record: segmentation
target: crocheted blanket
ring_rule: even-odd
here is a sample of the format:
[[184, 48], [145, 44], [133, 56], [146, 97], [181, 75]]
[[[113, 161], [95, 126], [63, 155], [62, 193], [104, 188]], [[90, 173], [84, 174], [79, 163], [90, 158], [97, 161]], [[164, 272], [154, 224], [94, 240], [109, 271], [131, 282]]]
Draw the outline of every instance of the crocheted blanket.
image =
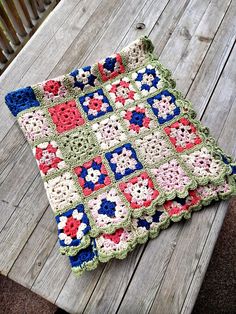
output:
[[73, 271], [78, 274], [96, 268], [99, 262], [106, 262], [112, 258], [122, 259], [139, 243], [143, 243], [159, 234], [160, 230], [183, 218], [190, 218], [193, 210], [197, 210], [215, 200], [223, 199], [235, 193], [236, 164], [219, 148], [207, 129], [198, 120], [190, 102], [183, 98], [180, 92], [175, 89], [175, 83], [169, 71], [161, 65], [153, 53], [153, 45], [147, 37], [142, 37], [119, 52], [92, 65], [77, 69], [66, 75], [11, 92], [6, 97], [6, 103], [19, 124], [31, 146], [44, 183], [48, 198], [56, 220], [61, 253], [68, 255]]

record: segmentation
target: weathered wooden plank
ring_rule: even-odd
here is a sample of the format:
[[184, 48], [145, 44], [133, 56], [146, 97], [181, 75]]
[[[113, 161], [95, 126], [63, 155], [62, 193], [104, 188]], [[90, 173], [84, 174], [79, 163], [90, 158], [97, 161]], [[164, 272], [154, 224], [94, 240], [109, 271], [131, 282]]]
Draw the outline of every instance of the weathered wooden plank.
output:
[[[19, 157], [15, 162], [10, 172], [6, 177], [4, 181], [1, 185], [0, 194], [0, 201], [1, 199], [0, 208], [1, 215], [0, 226], [1, 231], [8, 220], [17, 209], [20, 203], [24, 198], [28, 199], [28, 194], [25, 193], [30, 189], [32, 183], [38, 174], [38, 170], [32, 153], [28, 151], [28, 147], [24, 147], [21, 151], [22, 153]], [[22, 229], [25, 222], [21, 221]], [[20, 238], [20, 235], [15, 236]], [[7, 249], [7, 243], [5, 243], [6, 247]], [[12, 225], [12, 230], [14, 227]], [[4, 246], [4, 243], [1, 244]], [[20, 220], [18, 223], [20, 224]], [[0, 237], [1, 239], [1, 232]]]
[[[184, 89], [185, 81], [186, 79], [193, 80], [194, 76], [197, 72], [206, 53], [210, 46], [218, 28], [232, 0], [224, 1], [223, 5], [221, 0], [217, 0], [211, 2], [208, 7], [196, 29], [186, 48], [181, 53], [182, 56], [179, 62], [177, 67], [173, 73], [175, 78], [178, 85], [184, 94], [188, 91]], [[188, 73], [185, 77], [182, 73]], [[185, 30], [187, 31], [187, 27]]]
[[56, 223], [52, 224], [51, 221], [55, 221], [50, 207], [48, 207], [36, 227], [29, 239], [26, 243], [20, 254], [13, 265], [8, 275], [11, 278], [26, 287], [30, 288], [32, 285], [35, 279], [41, 270], [55, 244], [57, 240], [56, 236], [57, 232]]
[[[83, 31], [77, 35], [75, 39], [50, 73], [49, 77], [64, 73], [68, 73], [72, 70], [79, 67], [86, 65], [86, 59], [89, 53], [93, 50], [95, 45], [99, 41], [101, 36], [104, 32], [110, 25], [113, 21], [114, 18], [122, 8], [123, 6], [127, 6], [127, 1], [123, 0], [112, 2], [114, 1], [102, 1], [98, 7], [95, 14], [93, 14], [84, 27], [85, 32]], [[68, 61], [67, 55], [70, 54], [70, 58]], [[97, 16], [101, 16], [98, 20]]]
[[[161, 54], [162, 55], [161, 60], [164, 64], [167, 64], [169, 69], [173, 72], [181, 59], [185, 57], [185, 51], [191, 39], [203, 17], [206, 12], [208, 7], [210, 3], [210, 0], [206, 1], [191, 1], [187, 7], [185, 12], [182, 16], [170, 39], [167, 44], [164, 48]], [[157, 52], [159, 47], [156, 47]]]
[[[72, 13], [69, 19], [65, 22], [47, 44], [41, 52], [35, 59], [33, 63], [27, 72], [30, 73], [30, 81], [29, 83], [29, 78], [26, 74], [21, 80], [20, 83], [24, 86], [28, 84], [33, 82], [37, 83], [44, 80], [49, 76], [52, 69], [62, 57], [73, 42], [78, 34], [82, 31], [84, 27], [101, 2], [103, 0], [92, 0], [88, 2], [81, 0]], [[65, 74], [63, 73], [57, 73], [60, 74]], [[70, 30], [68, 33], [68, 28]]]
[[[4, 227], [0, 234], [0, 248], [1, 252], [0, 259], [0, 270], [2, 274], [6, 275], [10, 269], [16, 257], [19, 253], [40, 219], [44, 211], [48, 205], [48, 200], [47, 202], [46, 196], [42, 196], [44, 192], [44, 187], [41, 181], [35, 180], [32, 184], [27, 194], [19, 204], [17, 204], [16, 208], [7, 223]], [[8, 210], [7, 206], [2, 210]], [[36, 204], [38, 206], [32, 206], [32, 204]], [[19, 179], [20, 180], [16, 182], [24, 182]]]
[[228, 202], [220, 202], [218, 209], [214, 208], [210, 208], [216, 213], [214, 220], [204, 246], [199, 262], [195, 270], [194, 277], [192, 281], [189, 289], [183, 307], [182, 305], [181, 314], [193, 313], [192, 312], [194, 305], [194, 300], [196, 300], [202, 283], [202, 280], [204, 276], [206, 271], [213, 252], [214, 246], [217, 240], [218, 235], [221, 229], [222, 224], [226, 213], [227, 212]]
[[[154, 287], [160, 283], [167, 264], [175, 248], [175, 241], [172, 240], [177, 237], [179, 230], [178, 226], [173, 226], [167, 231], [163, 231], [159, 236], [159, 241], [152, 241], [148, 242], [147, 246], [152, 255], [142, 255], [144, 250], [144, 246], [137, 248], [124, 261], [112, 261], [112, 263], [106, 267], [101, 277], [85, 310], [85, 313], [105, 313], [103, 312], [114, 313], [119, 307], [119, 305], [125, 295], [126, 290], [130, 283], [132, 284], [132, 277], [136, 272], [136, 267], [140, 267], [140, 263], [142, 266], [142, 273], [138, 273], [140, 278], [139, 285], [136, 289], [137, 291], [146, 291], [146, 303], [149, 299], [152, 300], [155, 296], [155, 291]], [[122, 309], [121, 313], [138, 313], [137, 308], [138, 304], [144, 302], [144, 301], [139, 294], [132, 295], [128, 302], [127, 308]], [[149, 263], [160, 266], [158, 273], [155, 266], [155, 273]], [[163, 251], [163, 255], [155, 254], [159, 251]], [[150, 275], [154, 286], [150, 285]], [[166, 237], [167, 233], [170, 233], [169, 237]], [[76, 309], [78, 312], [79, 308], [77, 305]], [[148, 261], [148, 268], [146, 266]], [[140, 313], [143, 313], [141, 309]]]
[[[166, 38], [170, 38], [178, 23], [184, 12], [188, 6], [191, 0], [187, 0], [189, 1], [184, 1], [184, 5], [182, 5], [182, 1], [175, 2], [171, 1], [168, 4], [160, 18], [154, 26], [152, 31], [150, 35], [151, 40], [155, 43], [157, 40], [159, 43], [158, 47], [156, 47], [155, 51], [158, 56], [160, 55], [166, 44]], [[172, 23], [170, 24], [169, 22], [171, 16]]]
[[[236, 35], [235, 31], [236, 27], [236, 2], [233, 0], [216, 35], [213, 42], [211, 47], [207, 53], [207, 55], [202, 64], [192, 84], [191, 89], [188, 93], [188, 96], [195, 106], [196, 109], [200, 116], [202, 114], [218, 80], [225, 64], [236, 39]], [[208, 79], [205, 79], [206, 75]]]
[[[56, 243], [44, 266], [39, 274], [35, 283], [32, 288], [33, 292], [40, 294], [41, 296], [54, 303], [55, 298], [59, 293], [63, 284], [69, 275], [70, 273], [70, 269], [68, 266], [68, 257], [58, 254], [58, 243]], [[45, 280], [47, 281], [47, 285], [45, 287]]]
[[[138, 0], [136, 1], [129, 1], [129, 4], [124, 5], [114, 19], [112, 23], [108, 29], [103, 33], [98, 42], [95, 46], [92, 51], [83, 62], [88, 64], [92, 64], [103, 57], [106, 57], [109, 51], [115, 52], [117, 45], [126, 34], [136, 17], [139, 13], [142, 8], [144, 8], [147, 3], [149, 4], [152, 2], [149, 0], [142, 1]], [[122, 28], [121, 25], [125, 25]], [[116, 34], [116, 36], [113, 35]]]
[[14, 166], [15, 162], [15, 160], [18, 160], [22, 153], [22, 147], [26, 140], [24, 137], [23, 133], [17, 125], [16, 127], [12, 128], [12, 131], [7, 133], [7, 134], [2, 141], [0, 147], [0, 156], [1, 154], [0, 163], [0, 185], [1, 185], [11, 170]]
[[[71, 273], [61, 291], [55, 303], [60, 307], [64, 307], [66, 304], [66, 309], [71, 313], [85, 312], [86, 313], [102, 313], [103, 303], [106, 304], [106, 308], [105, 312], [112, 313], [113, 304], [119, 302], [123, 295], [122, 291], [124, 290], [128, 283], [135, 267], [141, 255], [141, 250], [134, 250], [127, 258], [125, 262], [125, 268], [124, 265], [124, 261], [114, 260], [106, 264], [106, 268], [104, 264], [99, 265], [99, 268], [94, 271], [93, 270], [94, 276], [85, 274], [85, 278], [81, 277], [81, 280], [77, 278], [75, 280], [75, 275]], [[103, 300], [98, 305], [96, 301], [94, 305], [94, 298], [91, 299], [92, 290], [97, 292], [99, 297]], [[103, 276], [104, 272], [112, 273], [119, 283], [114, 284], [113, 278], [107, 283], [107, 276]], [[66, 303], [69, 295], [71, 300], [70, 305]], [[87, 284], [86, 278], [91, 279]], [[96, 289], [99, 284], [100, 289]], [[76, 290], [76, 294], [72, 292]], [[108, 304], [112, 304], [111, 308]], [[89, 287], [86, 286], [89, 282]]]
[[[86, 305], [89, 301], [89, 298], [97, 283], [104, 269], [103, 265], [99, 265], [97, 269], [91, 272], [88, 272], [79, 278], [72, 274], [71, 273], [66, 282], [70, 289], [63, 289], [63, 293], [59, 293], [60, 297], [56, 303], [61, 305], [61, 307], [70, 313], [82, 313]], [[67, 301], [70, 300], [70, 302]]]

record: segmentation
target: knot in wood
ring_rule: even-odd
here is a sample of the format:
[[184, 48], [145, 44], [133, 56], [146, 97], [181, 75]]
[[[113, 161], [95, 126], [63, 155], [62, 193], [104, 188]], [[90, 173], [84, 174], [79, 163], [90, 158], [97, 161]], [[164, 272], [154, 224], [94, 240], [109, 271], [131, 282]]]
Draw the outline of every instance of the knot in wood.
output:
[[144, 29], [145, 28], [145, 24], [143, 23], [137, 23], [136, 25], [136, 29]]

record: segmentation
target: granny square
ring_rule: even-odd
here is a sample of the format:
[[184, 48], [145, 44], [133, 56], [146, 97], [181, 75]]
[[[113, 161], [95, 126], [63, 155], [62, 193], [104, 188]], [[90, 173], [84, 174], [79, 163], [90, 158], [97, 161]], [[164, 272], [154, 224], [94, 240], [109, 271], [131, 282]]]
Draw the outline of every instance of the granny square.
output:
[[187, 119], [185, 118], [181, 118], [181, 119], [166, 127], [164, 129], [167, 135], [168, 135], [171, 142], [175, 147], [177, 151], [177, 152], [181, 152], [187, 149], [189, 149], [196, 145], [201, 143], [202, 141], [200, 137], [197, 133], [196, 127]]
[[175, 96], [172, 94], [167, 90], [163, 90], [163, 91], [152, 97], [147, 99], [147, 101], [151, 106], [152, 109], [154, 113], [157, 117], [160, 124], [162, 124], [168, 121], [169, 121], [180, 114], [180, 109], [177, 105]]
[[54, 173], [56, 171], [65, 168], [66, 166], [64, 159], [56, 141], [47, 141], [49, 142], [44, 142], [39, 144], [33, 148], [33, 152], [35, 157], [42, 176], [43, 176]]
[[119, 195], [118, 191], [114, 188], [112, 188], [107, 191], [88, 201], [88, 206], [92, 223], [93, 230], [93, 234], [104, 233], [102, 232], [109, 233], [113, 232], [117, 229], [130, 223], [130, 212], [128, 208]]
[[101, 78], [104, 82], [114, 78], [120, 74], [124, 73], [125, 71], [125, 67], [124, 67], [122, 58], [120, 54], [118, 53], [114, 55], [103, 60], [99, 62], [98, 63], [98, 69], [100, 73]]
[[162, 82], [161, 77], [157, 69], [152, 65], [148, 64], [146, 67], [133, 73], [132, 75], [132, 79], [134, 80], [137, 87], [141, 92], [141, 94], [145, 96], [149, 94], [154, 92], [164, 86]]
[[122, 146], [117, 148], [111, 152], [106, 153], [105, 155], [114, 174], [116, 180], [120, 180], [121, 179], [125, 176], [129, 175], [135, 171], [138, 170], [142, 169], [143, 167], [139, 160], [138, 159], [135, 151], [132, 147], [130, 143], [127, 143]]
[[97, 62], [72, 71], [68, 74], [11, 92], [6, 95], [6, 103], [18, 122], [33, 151], [57, 225], [60, 252], [68, 256], [72, 271], [78, 275], [96, 268], [100, 262], [107, 262], [113, 258], [122, 259], [139, 244], [145, 243], [148, 239], [157, 237], [161, 230], [167, 228], [182, 219], [189, 219], [194, 211], [199, 210], [214, 201], [218, 201], [236, 194], [236, 164], [230, 156], [226, 155], [209, 134], [209, 130], [198, 121], [192, 105], [176, 88], [171, 72], [160, 63], [153, 52], [154, 47], [148, 37], [141, 37], [120, 51]]
[[183, 155], [183, 158], [191, 171], [197, 180], [201, 181], [201, 178], [203, 181], [207, 181], [207, 178], [211, 177], [212, 182], [215, 181], [219, 180], [220, 177], [225, 167], [221, 160], [214, 158], [210, 152], [206, 147], [203, 147], [193, 152], [188, 155]]
[[81, 248], [86, 247], [90, 244], [90, 238], [88, 234], [91, 229], [88, 218], [84, 211], [84, 207], [81, 203], [75, 208], [71, 209], [55, 217], [56, 219], [58, 230], [58, 236], [61, 248], [61, 253], [71, 253], [73, 254], [80, 250]]
[[45, 182], [45, 187], [52, 209], [55, 213], [62, 211], [67, 208], [71, 208], [72, 205], [76, 202], [80, 200], [80, 197], [76, 188], [76, 186], [71, 173], [69, 172], [64, 172], [64, 173], [53, 178]]
[[87, 66], [80, 69], [77, 69], [70, 73], [69, 77], [68, 77], [71, 82], [72, 80], [72, 85], [75, 90], [79, 90], [84, 91], [89, 88], [94, 87], [99, 84], [97, 77], [93, 72], [93, 70], [91, 66]]
[[45, 111], [40, 109], [36, 110], [33, 110], [29, 112], [24, 113], [19, 117], [18, 122], [27, 139], [30, 143], [36, 142], [37, 140], [41, 140], [45, 139], [53, 134], [53, 130], [50, 124], [50, 122]]
[[129, 202], [132, 209], [140, 208], [145, 207], [149, 207], [153, 201], [154, 200], [158, 197], [159, 193], [155, 188], [152, 180], [147, 173], [148, 172], [144, 172], [138, 176], [134, 177], [126, 182], [123, 182], [119, 184], [119, 186], [122, 192], [126, 198]]
[[39, 102], [36, 98], [35, 94], [32, 88], [30, 87], [25, 87], [27, 88], [22, 88], [16, 91], [10, 92], [10, 93], [6, 95], [6, 101], [10, 110], [15, 117], [18, 113], [26, 109], [28, 109], [32, 107], [36, 107], [41, 106]]
[[63, 152], [63, 157], [64, 155], [65, 160], [67, 160], [69, 164], [78, 165], [76, 164], [84, 162], [89, 159], [87, 158], [92, 158], [96, 153], [96, 142], [93, 136], [92, 137], [92, 132], [87, 128], [77, 128], [60, 136], [60, 147]]
[[110, 184], [111, 180], [105, 167], [100, 156], [98, 156], [91, 160], [86, 162], [81, 166], [77, 166], [74, 170], [78, 178], [78, 181], [83, 190], [84, 195], [88, 196], [89, 195], [93, 192], [106, 186]]
[[102, 89], [98, 89], [97, 91], [87, 94], [84, 96], [79, 97], [79, 100], [81, 104], [83, 109], [86, 113], [89, 120], [92, 120], [96, 118], [106, 114], [108, 112], [114, 111], [113, 110], [113, 109], [109, 102], [108, 98], [105, 96]]
[[121, 116], [123, 117], [130, 134], [134, 134], [135, 135], [140, 133], [141, 132], [149, 130], [152, 128], [157, 126], [155, 121], [154, 120], [150, 115], [150, 114], [144, 104], [141, 103], [133, 107], [126, 109], [128, 110], [121, 111]]
[[124, 129], [119, 121], [119, 118], [115, 115], [113, 115], [108, 118], [104, 119], [99, 122], [92, 125], [92, 129], [94, 132], [96, 136], [98, 142], [103, 150], [109, 149], [110, 148], [114, 146], [127, 139], [127, 137], [124, 131]]
[[122, 77], [124, 78], [115, 81], [110, 84], [107, 84], [105, 87], [109, 94], [112, 100], [117, 108], [121, 108], [126, 105], [134, 103], [134, 102], [140, 98], [139, 94], [135, 91], [135, 89], [132, 85], [129, 78], [127, 77]]
[[173, 154], [170, 144], [168, 144], [165, 140], [165, 136], [159, 131], [155, 131], [145, 136], [141, 136], [137, 139], [135, 141], [135, 145], [137, 148], [138, 153], [142, 156], [146, 163], [151, 165], [159, 162], [166, 159], [168, 157]]
[[85, 122], [79, 110], [76, 106], [76, 102], [73, 100], [69, 101], [67, 101], [49, 108], [48, 110], [51, 115], [52, 120], [56, 127], [57, 132], [60, 133], [73, 129], [84, 124]]
[[49, 104], [53, 102], [54, 101], [63, 101], [65, 98], [69, 93], [68, 89], [65, 84], [64, 80], [64, 76], [54, 79], [48, 80], [34, 86], [33, 87], [35, 93], [42, 103]]
[[191, 186], [193, 181], [183, 169], [179, 163], [176, 159], [173, 159], [163, 164], [159, 167], [155, 169], [152, 169], [152, 171], [155, 176], [157, 182], [160, 187], [164, 190], [169, 192], [174, 191], [179, 195], [179, 192], [184, 192], [186, 188], [186, 186]]

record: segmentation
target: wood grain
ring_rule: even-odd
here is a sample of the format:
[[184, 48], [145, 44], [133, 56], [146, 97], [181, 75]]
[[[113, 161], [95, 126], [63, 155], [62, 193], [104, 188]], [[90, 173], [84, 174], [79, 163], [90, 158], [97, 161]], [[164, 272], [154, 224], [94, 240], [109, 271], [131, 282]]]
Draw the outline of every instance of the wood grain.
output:
[[[190, 0], [156, 0], [104, 0], [94, 1], [76, 0], [68, 1], [62, 0], [5, 72], [0, 79], [1, 87], [0, 160], [0, 210], [1, 214], [0, 229], [0, 268], [1, 272], [69, 312], [74, 313], [170, 313], [191, 313], [227, 209], [227, 202], [221, 202], [193, 215], [191, 220], [173, 225], [170, 229], [162, 232], [158, 238], [138, 247], [124, 261], [112, 261], [107, 264], [102, 264], [94, 271], [77, 278], [70, 272], [68, 258], [59, 254], [57, 241], [56, 226], [31, 152], [19, 128], [3, 103], [4, 94], [13, 89], [63, 74], [77, 67], [91, 63], [122, 48], [131, 41], [142, 35], [149, 35], [155, 46], [156, 53], [164, 64], [172, 70], [177, 81], [177, 87], [193, 102], [198, 115], [228, 153], [235, 154], [236, 146], [234, 141], [236, 130], [232, 127], [236, 122], [236, 102], [235, 97], [236, 83], [235, 60], [236, 52], [235, 47], [236, 3], [232, 1], [208, 0], [204, 1]], [[145, 28], [139, 31], [135, 25], [140, 22], [145, 23]]]

